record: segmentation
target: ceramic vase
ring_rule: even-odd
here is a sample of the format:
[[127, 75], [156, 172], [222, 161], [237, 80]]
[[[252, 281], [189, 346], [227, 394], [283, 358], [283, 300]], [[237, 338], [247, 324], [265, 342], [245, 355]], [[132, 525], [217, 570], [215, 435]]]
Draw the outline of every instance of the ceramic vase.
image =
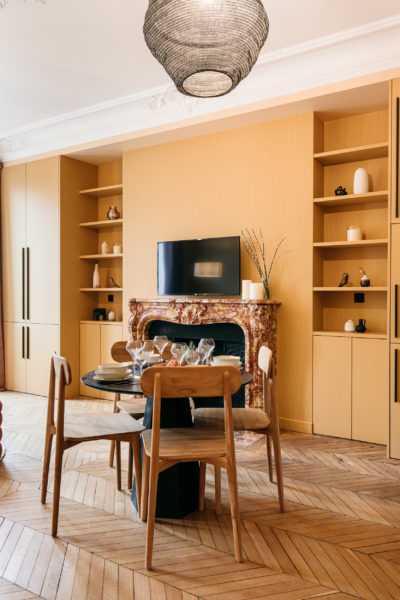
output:
[[107, 241], [103, 241], [101, 245], [101, 250], [102, 254], [108, 254], [110, 253], [110, 249], [109, 245]]
[[368, 174], [365, 168], [359, 168], [354, 172], [353, 191], [354, 194], [360, 194], [367, 193], [369, 190]]
[[119, 243], [114, 243], [113, 248], [113, 253], [116, 254], [121, 254], [122, 252], [122, 245]]
[[116, 319], [116, 313], [112, 310], [108, 312], [107, 319], [110, 321], [115, 321]]
[[99, 265], [100, 264], [96, 263], [94, 268], [93, 277], [93, 288], [100, 288], [100, 278]]

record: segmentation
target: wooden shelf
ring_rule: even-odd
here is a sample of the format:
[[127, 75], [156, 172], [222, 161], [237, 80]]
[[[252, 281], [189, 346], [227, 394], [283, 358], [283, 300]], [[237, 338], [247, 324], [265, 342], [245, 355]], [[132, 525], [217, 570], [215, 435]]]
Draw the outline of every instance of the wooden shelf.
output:
[[350, 248], [354, 247], [355, 248], [368, 247], [387, 246], [389, 240], [385, 239], [373, 239], [369, 240], [349, 241], [325, 242], [317, 242], [312, 244], [316, 248]]
[[373, 286], [367, 287], [355, 286], [349, 287], [344, 286], [342, 287], [313, 287], [313, 292], [363, 292], [361, 293], [368, 292], [387, 292], [389, 288], [385, 287], [381, 287]]
[[122, 184], [116, 184], [118, 185], [107, 186], [82, 190], [79, 193], [86, 196], [93, 197], [98, 197], [96, 198], [118, 195], [122, 195], [123, 188]]
[[323, 165], [332, 165], [365, 160], [386, 157], [388, 156], [388, 142], [373, 144], [350, 148], [314, 154], [314, 158]]
[[124, 321], [119, 321], [113, 320], [115, 321], [110, 321], [106, 319], [107, 320], [82, 320], [81, 319], [80, 324], [100, 324], [105, 325], [122, 324], [123, 322]]
[[107, 220], [88, 222], [84, 223], [80, 223], [80, 227], [92, 229], [98, 229], [109, 228], [118, 226], [122, 226], [123, 222], [123, 221], [122, 217], [121, 219]]
[[380, 332], [371, 332], [367, 330], [363, 333], [354, 332], [336, 331], [313, 331], [313, 335], [319, 336], [342, 337], [366, 338], [381, 339], [387, 339], [387, 334]]
[[82, 255], [81, 254], [80, 259], [87, 260], [101, 260], [105, 259], [122, 258], [124, 254], [120, 253], [116, 254], [112, 253], [114, 254], [102, 254]]
[[328, 197], [314, 198], [313, 203], [322, 206], [341, 206], [357, 204], [362, 204], [380, 201], [388, 200], [388, 190], [382, 191], [371, 192], [363, 194], [350, 194], [342, 196], [332, 196]]
[[123, 291], [122, 288], [91, 288], [87, 287], [89, 288], [80, 288], [80, 291], [83, 292], [121, 292]]

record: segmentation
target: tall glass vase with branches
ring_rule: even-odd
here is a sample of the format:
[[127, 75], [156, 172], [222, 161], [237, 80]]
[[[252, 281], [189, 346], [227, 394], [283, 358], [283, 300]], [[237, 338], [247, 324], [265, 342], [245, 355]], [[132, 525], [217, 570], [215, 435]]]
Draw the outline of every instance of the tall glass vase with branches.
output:
[[272, 258], [269, 264], [267, 265], [265, 253], [265, 244], [261, 228], [257, 234], [252, 227], [251, 230], [247, 229], [241, 231], [245, 248], [255, 265], [259, 274], [265, 290], [265, 298], [269, 300], [270, 298], [270, 279], [272, 270], [280, 247], [287, 237], [283, 236], [275, 248]]

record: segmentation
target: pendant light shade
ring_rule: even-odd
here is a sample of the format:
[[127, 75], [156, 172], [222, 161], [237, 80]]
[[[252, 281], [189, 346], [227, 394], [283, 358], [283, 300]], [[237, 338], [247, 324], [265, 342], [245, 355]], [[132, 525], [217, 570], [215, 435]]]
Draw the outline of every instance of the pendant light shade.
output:
[[268, 35], [269, 21], [261, 0], [150, 0], [145, 18], [144, 29], [145, 40], [152, 53], [163, 66], [179, 91], [186, 95], [206, 98], [224, 95], [233, 90], [243, 78], [249, 74]]

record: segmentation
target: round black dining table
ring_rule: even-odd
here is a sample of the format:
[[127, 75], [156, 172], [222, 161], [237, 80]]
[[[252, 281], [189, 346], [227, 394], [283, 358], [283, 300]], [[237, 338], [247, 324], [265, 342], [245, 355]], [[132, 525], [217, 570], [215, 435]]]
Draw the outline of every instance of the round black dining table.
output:
[[[157, 497], [156, 516], [160, 518], [182, 518], [197, 509], [198, 505], [199, 477], [199, 463], [194, 461], [189, 463], [179, 463], [159, 474]], [[191, 427], [193, 424], [189, 398], [170, 398], [165, 402], [161, 402], [161, 413], [160, 424], [161, 428]], [[95, 371], [91, 371], [81, 376], [81, 382], [87, 386], [102, 391], [121, 394], [138, 395], [143, 395], [139, 381], [103, 382], [94, 379]], [[145, 412], [143, 422], [144, 427], [149, 430], [152, 426], [153, 398], [147, 397]], [[246, 385], [253, 380], [252, 374], [246, 371], [242, 371], [242, 386]], [[201, 405], [206, 407], [208, 400], [213, 407], [218, 399], [223, 406], [223, 399], [211, 398], [204, 398]], [[134, 481], [132, 493], [132, 502], [137, 510], [136, 482]]]

